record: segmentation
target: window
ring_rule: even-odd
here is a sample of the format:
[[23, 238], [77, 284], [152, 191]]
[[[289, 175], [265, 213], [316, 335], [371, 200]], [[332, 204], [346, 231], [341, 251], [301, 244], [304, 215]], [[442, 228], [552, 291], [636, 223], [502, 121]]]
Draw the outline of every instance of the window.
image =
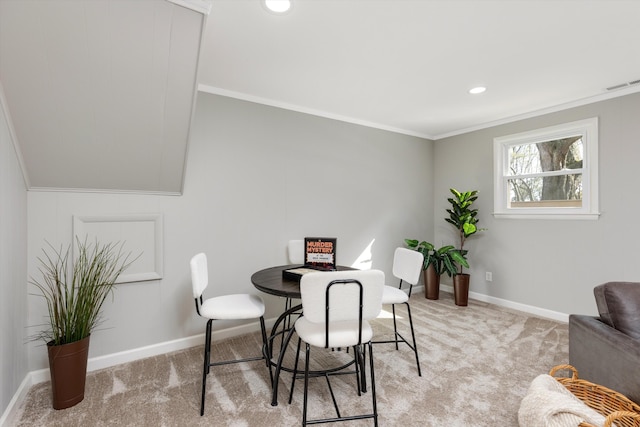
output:
[[509, 218], [598, 219], [598, 122], [596, 117], [584, 120], [522, 133], [494, 138], [494, 213], [496, 217]]

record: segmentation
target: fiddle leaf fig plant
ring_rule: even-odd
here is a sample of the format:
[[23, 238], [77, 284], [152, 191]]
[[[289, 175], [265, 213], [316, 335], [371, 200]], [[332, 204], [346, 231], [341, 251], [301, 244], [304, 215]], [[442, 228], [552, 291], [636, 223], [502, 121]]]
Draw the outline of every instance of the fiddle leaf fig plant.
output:
[[469, 268], [466, 258], [467, 251], [463, 249], [467, 238], [475, 234], [479, 231], [484, 231], [485, 229], [476, 227], [479, 220], [477, 217], [478, 212], [478, 208], [472, 208], [473, 202], [477, 200], [478, 196], [478, 191], [476, 190], [461, 192], [453, 188], [449, 188], [453, 196], [447, 199], [451, 205], [451, 208], [446, 210], [449, 216], [444, 219], [454, 226], [458, 232], [459, 242], [459, 254], [464, 258], [465, 263], [457, 261], [460, 266], [460, 274], [463, 267]]

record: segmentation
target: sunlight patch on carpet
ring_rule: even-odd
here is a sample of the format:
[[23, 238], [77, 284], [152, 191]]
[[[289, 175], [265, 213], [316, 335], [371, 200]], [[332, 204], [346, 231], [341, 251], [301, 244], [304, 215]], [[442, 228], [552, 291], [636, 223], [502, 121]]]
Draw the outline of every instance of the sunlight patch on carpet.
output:
[[171, 362], [170, 365], [170, 371], [168, 383], [168, 387], [170, 388], [174, 387], [178, 387], [182, 384], [181, 383], [173, 362]]
[[123, 381], [122, 381], [114, 375], [113, 377], [112, 388], [110, 394], [105, 395], [103, 400], [106, 402], [111, 397], [121, 393], [126, 393], [124, 392], [128, 391], [128, 387], [125, 385]]

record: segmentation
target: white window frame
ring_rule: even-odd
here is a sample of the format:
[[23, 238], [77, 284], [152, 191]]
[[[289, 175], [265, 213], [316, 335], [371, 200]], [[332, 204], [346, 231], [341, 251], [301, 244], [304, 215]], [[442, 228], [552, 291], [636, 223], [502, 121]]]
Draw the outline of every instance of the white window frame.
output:
[[[540, 219], [583, 219], [596, 220], [599, 216], [598, 193], [598, 117], [587, 119], [525, 132], [494, 138], [494, 217], [499, 218]], [[554, 140], [578, 135], [583, 135], [582, 207], [511, 207], [509, 202], [510, 192], [508, 187], [509, 169], [509, 148], [513, 146]]]

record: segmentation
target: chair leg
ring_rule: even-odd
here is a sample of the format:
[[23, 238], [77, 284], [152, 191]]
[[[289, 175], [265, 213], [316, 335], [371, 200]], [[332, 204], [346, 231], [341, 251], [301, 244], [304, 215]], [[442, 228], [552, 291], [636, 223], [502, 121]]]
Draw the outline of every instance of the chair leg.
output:
[[415, 336], [413, 324], [412, 319], [411, 311], [410, 307], [408, 303], [405, 303], [407, 308], [408, 315], [413, 343], [413, 348], [415, 355], [418, 372], [419, 376], [421, 376], [421, 370], [420, 363], [418, 355], [418, 349]]
[[394, 327], [394, 337], [396, 350], [398, 350], [399, 349], [398, 344], [398, 338], [397, 325], [395, 309], [395, 304], [392, 304], [393, 323]]
[[259, 317], [261, 329], [262, 339], [263, 342], [262, 347], [261, 356], [252, 357], [241, 359], [222, 361], [211, 363], [211, 351], [212, 329], [213, 319], [208, 319], [206, 326], [204, 351], [203, 364], [202, 389], [200, 415], [203, 416], [205, 403], [206, 391], [206, 383], [207, 377], [210, 372], [212, 366], [216, 366], [244, 362], [265, 360], [269, 370], [271, 386], [274, 388], [274, 381], [271, 362], [270, 351], [266, 330], [265, 322], [263, 316]]
[[270, 378], [270, 382], [273, 388], [273, 375], [271, 361], [271, 356], [269, 351], [267, 334], [266, 330], [265, 321], [263, 316], [260, 317], [260, 322], [262, 337], [262, 343], [263, 341], [262, 350], [262, 354], [265, 360], [267, 368], [269, 369]]
[[[353, 346], [354, 352], [354, 357], [355, 371], [357, 387], [358, 396], [361, 396], [362, 390], [361, 384], [363, 385], [365, 384], [363, 380], [364, 376], [364, 360], [361, 354], [360, 346]], [[362, 371], [362, 377], [360, 376]], [[364, 391], [366, 392], [366, 386]]]
[[[366, 419], [373, 418], [375, 426], [378, 426], [377, 400], [375, 386], [375, 378], [372, 346], [372, 341], [365, 344], [358, 344], [353, 346], [354, 354], [355, 372], [344, 372], [347, 374], [355, 374], [358, 393], [359, 397], [361, 394], [361, 383], [366, 375], [366, 359], [367, 347], [369, 352], [369, 366], [371, 386], [372, 404], [372, 413], [358, 415], [346, 416], [341, 415], [336, 398], [330, 382], [329, 377], [334, 374], [342, 375], [334, 371], [328, 372], [313, 372], [313, 376], [324, 376], [326, 380], [337, 417], [331, 418], [316, 419], [308, 420], [309, 379], [312, 374], [310, 371], [310, 344], [305, 343], [305, 355], [304, 378], [302, 426], [304, 427], [309, 424], [330, 423], [342, 421], [351, 421], [359, 419]], [[294, 378], [291, 390], [293, 391], [293, 385], [295, 381], [301, 343], [301, 339], [299, 337], [294, 372]]]
[[397, 329], [397, 325], [395, 308], [395, 304], [392, 304], [393, 319], [394, 333], [394, 340], [378, 341], [372, 343], [389, 343], [394, 342], [395, 344], [396, 350], [398, 350], [398, 343], [403, 342], [407, 344], [413, 351], [415, 355], [416, 363], [419, 376], [421, 376], [421, 370], [417, 346], [413, 324], [411, 311], [409, 303], [405, 302], [407, 310], [412, 338], [412, 344], [409, 343], [402, 335], [398, 333]]
[[301, 344], [301, 340], [299, 337], [298, 341], [295, 359], [293, 373], [292, 378], [292, 382], [291, 386], [289, 399], [288, 403], [291, 404], [292, 402], [292, 398], [294, 391], [295, 382], [297, 378], [299, 357]]
[[[371, 386], [371, 390], [373, 410], [374, 426], [377, 427], [378, 425], [378, 418], [376, 398], [375, 380], [374, 365], [372, 349], [373, 350], [372, 342], [370, 340], [367, 344], [369, 351], [370, 372]], [[366, 347], [365, 350], [366, 353]]]
[[305, 368], [304, 383], [303, 406], [303, 413], [302, 426], [305, 427], [307, 423], [307, 413], [308, 391], [309, 369], [310, 349], [310, 345], [307, 343], [305, 343], [306, 347], [305, 354]]
[[211, 338], [212, 320], [208, 320], [206, 327], [205, 339], [204, 354], [203, 370], [202, 383], [202, 389], [200, 415], [203, 416], [204, 412], [205, 399], [206, 393], [206, 384], [207, 376], [210, 371], [210, 362], [211, 342]]
[[211, 347], [212, 331], [212, 320], [208, 320], [206, 327], [205, 342], [205, 357], [204, 355], [206, 374], [208, 375], [210, 372]]

